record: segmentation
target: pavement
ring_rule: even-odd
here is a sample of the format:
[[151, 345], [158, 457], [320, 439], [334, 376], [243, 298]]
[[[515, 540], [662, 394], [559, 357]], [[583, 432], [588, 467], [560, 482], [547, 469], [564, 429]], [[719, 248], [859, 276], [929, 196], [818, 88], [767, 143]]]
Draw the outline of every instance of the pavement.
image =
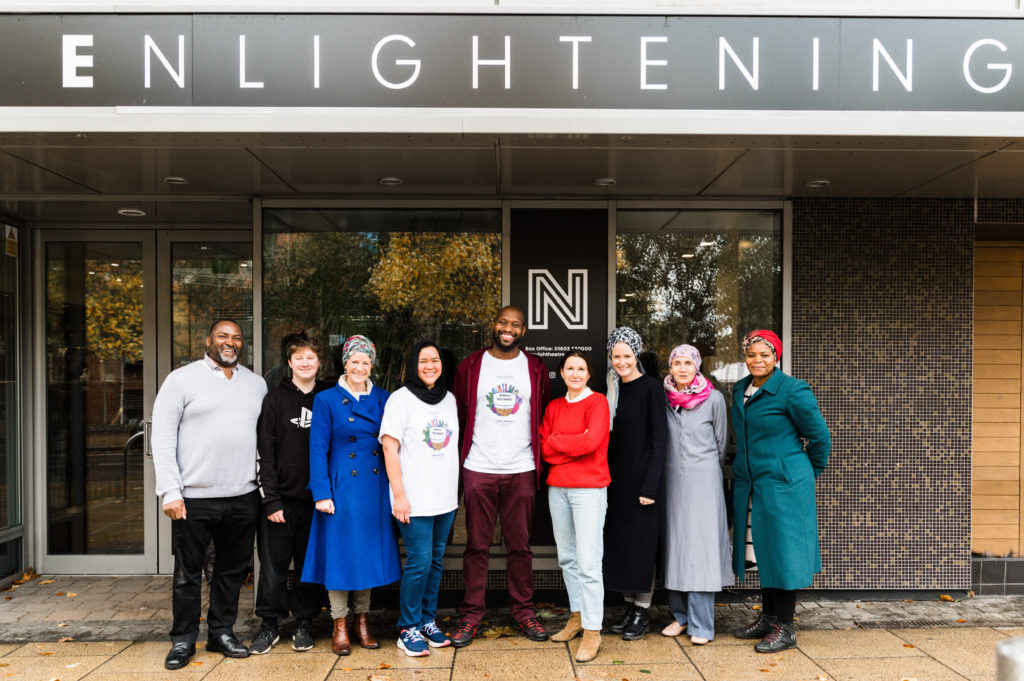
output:
[[[200, 632], [199, 650], [188, 667], [171, 673], [163, 669], [170, 624], [170, 577], [49, 577], [30, 574], [0, 594], [0, 681], [147, 681], [179, 679], [214, 681], [341, 681], [348, 678], [363, 681], [737, 681], [954, 681], [996, 680], [995, 644], [1024, 633], [1024, 596], [993, 596], [941, 599], [938, 593], [922, 599], [831, 598], [805, 591], [797, 608], [798, 648], [773, 655], [758, 655], [750, 642], [736, 640], [727, 632], [756, 615], [756, 602], [738, 594], [716, 606], [717, 638], [706, 646], [693, 646], [687, 637], [665, 638], [657, 632], [670, 620], [665, 606], [652, 606], [652, 633], [640, 641], [626, 642], [606, 631], [599, 656], [591, 663], [579, 664], [572, 659], [580, 639], [567, 643], [534, 642], [514, 633], [507, 610], [494, 610], [480, 637], [470, 647], [436, 649], [426, 658], [409, 658], [396, 648], [393, 636], [396, 612], [376, 609], [371, 618], [383, 648], [372, 651], [355, 648], [349, 657], [333, 655], [328, 640], [330, 621], [325, 613], [315, 625], [316, 647], [300, 654], [290, 649], [290, 622], [282, 623], [282, 640], [269, 655], [237, 660], [204, 651], [205, 631]], [[260, 623], [252, 614], [253, 591], [246, 587], [241, 595], [237, 634], [248, 642]], [[551, 632], [557, 630], [568, 616], [563, 603], [538, 603], [538, 615]], [[443, 628], [453, 630], [457, 620], [454, 610], [442, 610], [438, 615]], [[606, 621], [616, 616], [610, 608]]]

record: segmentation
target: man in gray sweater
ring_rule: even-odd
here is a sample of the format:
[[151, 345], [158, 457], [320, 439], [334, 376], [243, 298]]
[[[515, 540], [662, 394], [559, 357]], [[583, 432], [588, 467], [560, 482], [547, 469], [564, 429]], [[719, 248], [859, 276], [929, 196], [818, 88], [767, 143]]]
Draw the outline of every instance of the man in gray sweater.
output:
[[213, 540], [216, 558], [210, 589], [207, 650], [231, 657], [248, 657], [249, 651], [233, 634], [239, 594], [250, 563], [259, 511], [259, 498], [256, 481], [256, 426], [266, 388], [265, 381], [237, 362], [244, 342], [239, 324], [223, 318], [213, 323], [206, 341], [206, 357], [173, 371], [162, 384], [154, 403], [152, 442], [157, 494], [163, 497], [163, 512], [172, 519], [172, 540], [175, 557], [172, 599], [173, 622], [170, 637], [173, 645], [164, 662], [167, 669], [183, 668], [194, 653], [201, 612], [201, 576], [208, 545]]

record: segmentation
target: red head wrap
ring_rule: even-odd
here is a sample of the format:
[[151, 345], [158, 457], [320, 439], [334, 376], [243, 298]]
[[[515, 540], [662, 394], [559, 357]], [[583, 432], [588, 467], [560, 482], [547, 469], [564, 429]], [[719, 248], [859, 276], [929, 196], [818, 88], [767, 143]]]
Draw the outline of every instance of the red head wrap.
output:
[[760, 340], [768, 343], [774, 349], [776, 356], [776, 361], [781, 360], [783, 348], [781, 340], [778, 335], [769, 330], [755, 330], [748, 333], [743, 339], [742, 348], [745, 353], [749, 346]]

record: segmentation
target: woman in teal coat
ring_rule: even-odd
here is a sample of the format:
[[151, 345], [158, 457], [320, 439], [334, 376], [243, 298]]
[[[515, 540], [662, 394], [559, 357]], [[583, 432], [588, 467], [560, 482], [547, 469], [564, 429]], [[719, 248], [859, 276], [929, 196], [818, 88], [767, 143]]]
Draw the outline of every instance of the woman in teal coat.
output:
[[772, 331], [760, 330], [749, 332], [743, 341], [744, 358], [750, 375], [737, 382], [733, 389], [732, 420], [738, 449], [735, 461], [733, 559], [735, 572], [742, 582], [745, 569], [745, 542], [749, 525], [762, 593], [762, 608], [756, 621], [733, 633], [739, 639], [762, 639], [754, 647], [758, 652], [772, 653], [797, 646], [793, 621], [797, 589], [811, 586], [813, 575], [821, 570], [815, 495], [816, 478], [824, 471], [831, 447], [830, 433], [808, 383], [785, 374], [776, 366], [782, 354], [782, 342]]

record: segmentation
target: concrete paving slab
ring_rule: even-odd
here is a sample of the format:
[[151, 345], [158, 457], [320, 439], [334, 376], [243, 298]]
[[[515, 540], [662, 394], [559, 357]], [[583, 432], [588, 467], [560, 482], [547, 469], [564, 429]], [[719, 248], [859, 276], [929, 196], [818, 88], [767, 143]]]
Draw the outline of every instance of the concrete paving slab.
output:
[[202, 646], [197, 646], [197, 652], [190, 660], [190, 664], [183, 669], [169, 672], [163, 668], [164, 659], [170, 648], [170, 642], [135, 642], [103, 664], [97, 671], [106, 674], [162, 674], [171, 673], [184, 681], [196, 681], [204, 676], [224, 659], [222, 655], [207, 653]]
[[42, 657], [37, 656], [7, 657], [0, 663], [0, 676], [6, 681], [45, 681], [49, 679], [60, 679], [60, 681], [78, 681], [94, 669], [104, 663], [108, 658], [102, 655], [67, 657], [51, 656]]
[[799, 649], [813, 659], [818, 660], [833, 658], [869, 658], [884, 657], [888, 658], [919, 657], [924, 654], [915, 647], [906, 647], [910, 644], [887, 630], [870, 630], [828, 631], [812, 630], [797, 632]]
[[[387, 679], [391, 681], [450, 681], [451, 670], [438, 668], [417, 670], [407, 669], [390, 669], [381, 671], [376, 674], [383, 681]], [[370, 677], [365, 670], [354, 669], [350, 668], [336, 667], [327, 678], [327, 681], [366, 681]]]
[[284, 679], [323, 679], [330, 673], [339, 657], [333, 654], [309, 653], [302, 655], [293, 655], [289, 656], [273, 655], [253, 656], [243, 659], [226, 658], [203, 678], [204, 681], [280, 681]]
[[[964, 677], [935, 660], [924, 656], [910, 658], [906, 657], [895, 658], [823, 659], [819, 663], [834, 681], [903, 681], [914, 678], [918, 681], [966, 681]], [[992, 680], [991, 674], [987, 679]]]
[[955, 628], [933, 628], [929, 629], [908, 629], [895, 632], [899, 637], [916, 646], [925, 653], [963, 676], [993, 675], [995, 663], [995, 645], [1006, 638], [1005, 634], [990, 628], [977, 629]]
[[686, 653], [696, 668], [707, 681], [800, 681], [817, 680], [818, 675], [825, 676], [827, 672], [796, 648], [772, 655], [759, 654], [752, 648], [740, 648], [733, 646], [703, 646], [686, 649]]
[[455, 650], [450, 646], [443, 648], [432, 648], [429, 656], [415, 658], [407, 656], [403, 651], [397, 648], [396, 639], [379, 637], [381, 648], [373, 650], [364, 649], [354, 644], [351, 655], [345, 656], [334, 656], [338, 661], [338, 667], [350, 667], [354, 669], [375, 670], [382, 668], [382, 665], [388, 665], [387, 669], [403, 669], [450, 668], [455, 656]]
[[451, 681], [479, 681], [486, 678], [498, 680], [504, 677], [516, 681], [553, 681], [574, 679], [575, 674], [565, 650], [552, 649], [535, 651], [525, 656], [521, 651], [501, 650], [489, 651], [465, 649], [458, 651], [452, 671]]
[[21, 647], [24, 644], [12, 643], [0, 643], [0, 657], [5, 656]]
[[[626, 664], [636, 664], [654, 660], [662, 662], [684, 662], [688, 659], [675, 639], [664, 637], [659, 634], [649, 634], [643, 639], [636, 641], [625, 641], [618, 635], [608, 632], [602, 635], [600, 651], [597, 658], [589, 664], [610, 664], [617, 661]], [[569, 643], [570, 649], [574, 655], [582, 641], [581, 637]]]
[[110, 656], [116, 655], [131, 645], [132, 641], [80, 642], [75, 641], [63, 642], [52, 642], [29, 643], [21, 646], [16, 650], [12, 651], [8, 657], [28, 657], [43, 656], [66, 657], [99, 655]]
[[628, 665], [607, 665], [590, 663], [577, 669], [578, 678], [582, 681], [703, 681], [701, 675], [690, 662], [684, 663], [651, 663]]

